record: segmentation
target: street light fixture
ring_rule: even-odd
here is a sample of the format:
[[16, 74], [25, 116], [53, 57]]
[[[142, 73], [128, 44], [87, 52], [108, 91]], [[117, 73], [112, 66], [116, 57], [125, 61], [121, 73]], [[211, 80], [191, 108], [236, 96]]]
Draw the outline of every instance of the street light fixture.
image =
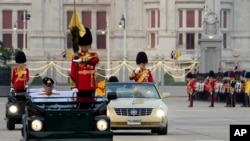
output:
[[125, 14], [123, 14], [120, 20], [119, 24], [119, 28], [121, 28], [125, 29], [125, 25], [126, 19], [125, 18]]
[[[22, 18], [23, 26], [23, 50], [26, 49], [26, 23], [28, 19], [29, 21], [31, 17], [30, 13], [29, 15], [25, 9], [23, 12]], [[15, 30], [16, 31], [18, 27], [17, 24], [18, 22], [22, 22], [18, 20], [15, 22], [14, 28], [13, 26], [13, 30]]]
[[[125, 63], [127, 55], [126, 52], [126, 16], [124, 11], [124, 15], [123, 13], [119, 23], [119, 28], [123, 28], [124, 34], [123, 49], [123, 59], [124, 63]], [[125, 81], [125, 66], [124, 64], [123, 71], [123, 81]]]

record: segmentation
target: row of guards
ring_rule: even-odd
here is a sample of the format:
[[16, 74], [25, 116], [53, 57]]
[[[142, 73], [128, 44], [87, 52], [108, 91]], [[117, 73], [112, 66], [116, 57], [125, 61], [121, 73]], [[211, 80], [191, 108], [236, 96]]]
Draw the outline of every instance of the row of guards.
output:
[[[226, 102], [226, 106], [229, 107], [235, 107], [236, 102], [237, 103], [242, 103], [241, 107], [250, 107], [250, 94], [249, 96], [250, 90], [250, 72], [243, 70], [245, 71], [230, 71], [214, 73], [215, 72], [211, 71], [208, 73], [198, 73], [196, 74], [188, 73], [186, 77], [187, 79], [187, 93], [189, 97], [190, 102], [189, 107], [193, 107], [193, 99], [198, 100], [210, 101], [211, 103], [210, 107], [214, 107], [214, 101], [221, 102]], [[211, 84], [211, 79], [213, 80], [212, 83], [214, 84]]]

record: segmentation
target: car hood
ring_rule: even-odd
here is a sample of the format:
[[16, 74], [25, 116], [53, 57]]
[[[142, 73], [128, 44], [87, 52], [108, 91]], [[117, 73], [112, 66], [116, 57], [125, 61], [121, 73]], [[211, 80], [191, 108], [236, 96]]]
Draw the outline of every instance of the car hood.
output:
[[135, 99], [131, 98], [119, 98], [115, 100], [113, 100], [111, 101], [108, 106], [110, 108], [157, 108], [161, 105], [162, 106], [167, 106], [163, 103], [162, 99], [150, 99], [146, 98], [148, 99], [140, 98], [139, 99], [133, 98]]

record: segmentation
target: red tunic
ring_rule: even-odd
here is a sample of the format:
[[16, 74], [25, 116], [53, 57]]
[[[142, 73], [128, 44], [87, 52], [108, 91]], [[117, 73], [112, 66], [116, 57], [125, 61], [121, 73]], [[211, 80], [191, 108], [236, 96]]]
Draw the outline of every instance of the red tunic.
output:
[[189, 81], [187, 85], [187, 93], [190, 94], [191, 94], [195, 91], [196, 87], [197, 80], [196, 79], [193, 79], [189, 80]]
[[15, 67], [12, 72], [11, 85], [11, 87], [15, 89], [16, 90], [23, 90], [27, 89], [25, 87], [27, 84], [29, 80], [29, 69], [26, 67]]
[[78, 52], [78, 57], [82, 59], [83, 61], [82, 63], [78, 63], [71, 61], [71, 70], [70, 74], [71, 80], [71, 88], [76, 88], [80, 91], [89, 90], [95, 90], [97, 85], [97, 83], [95, 71], [96, 64], [100, 61], [99, 60], [97, 53], [92, 52], [88, 52], [84, 53], [85, 52], [80, 52], [79, 54]]
[[207, 83], [205, 83], [205, 87], [204, 88], [206, 92], [213, 93], [215, 92], [216, 80], [217, 79], [209, 79]]
[[[131, 77], [130, 75], [129, 79], [131, 80], [135, 80], [135, 82], [153, 82], [153, 78], [150, 70], [148, 69], [147, 69], [143, 71], [138, 72], [140, 73], [134, 77]], [[135, 73], [135, 70], [132, 71]]]

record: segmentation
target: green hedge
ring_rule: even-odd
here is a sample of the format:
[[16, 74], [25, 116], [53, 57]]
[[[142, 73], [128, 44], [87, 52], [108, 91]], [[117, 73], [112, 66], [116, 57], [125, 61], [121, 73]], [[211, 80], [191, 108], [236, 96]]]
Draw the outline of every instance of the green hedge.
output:
[[9, 67], [0, 67], [0, 85], [3, 86], [10, 85], [11, 75], [11, 68]]
[[186, 84], [186, 82], [175, 82], [172, 76], [167, 73], [166, 73], [164, 77], [164, 86], [185, 86]]

